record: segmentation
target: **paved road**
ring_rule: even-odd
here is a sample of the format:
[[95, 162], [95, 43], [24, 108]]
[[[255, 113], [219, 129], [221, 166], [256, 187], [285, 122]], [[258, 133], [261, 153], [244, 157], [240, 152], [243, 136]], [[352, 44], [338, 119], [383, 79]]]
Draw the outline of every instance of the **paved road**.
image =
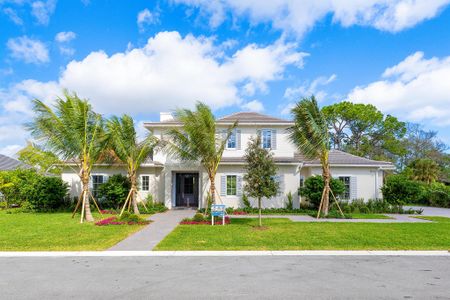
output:
[[74, 257], [0, 258], [0, 299], [207, 299], [450, 299], [450, 257], [398, 256], [293, 256], [264, 257], [253, 256], [249, 257]]

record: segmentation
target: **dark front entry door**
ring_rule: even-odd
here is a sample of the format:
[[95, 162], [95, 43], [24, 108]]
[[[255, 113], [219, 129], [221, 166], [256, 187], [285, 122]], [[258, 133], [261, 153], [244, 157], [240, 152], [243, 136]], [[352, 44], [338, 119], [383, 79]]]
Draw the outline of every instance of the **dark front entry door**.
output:
[[176, 173], [176, 206], [189, 207], [198, 207], [199, 183], [198, 185], [199, 179], [198, 173]]

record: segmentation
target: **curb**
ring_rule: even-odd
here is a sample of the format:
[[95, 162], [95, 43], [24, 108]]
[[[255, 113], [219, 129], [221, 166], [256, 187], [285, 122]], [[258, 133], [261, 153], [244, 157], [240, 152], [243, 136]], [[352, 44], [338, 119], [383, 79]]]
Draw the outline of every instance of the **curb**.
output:
[[450, 257], [450, 251], [402, 251], [373, 251], [369, 250], [357, 251], [334, 251], [312, 250], [306, 250], [304, 251], [95, 251], [61, 252], [0, 252], [0, 258], [25, 257], [208, 257], [253, 256], [446, 256]]

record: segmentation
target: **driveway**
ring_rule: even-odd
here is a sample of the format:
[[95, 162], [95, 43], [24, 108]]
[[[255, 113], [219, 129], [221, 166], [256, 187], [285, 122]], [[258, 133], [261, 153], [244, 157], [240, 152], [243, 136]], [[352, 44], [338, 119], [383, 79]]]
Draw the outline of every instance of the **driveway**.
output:
[[431, 207], [421, 206], [405, 206], [405, 208], [422, 209], [423, 209], [423, 211], [422, 215], [425, 216], [436, 216], [449, 217], [450, 219], [450, 209], [446, 208]]
[[253, 299], [450, 299], [450, 256], [275, 256], [189, 257], [40, 257], [0, 258], [0, 299]]

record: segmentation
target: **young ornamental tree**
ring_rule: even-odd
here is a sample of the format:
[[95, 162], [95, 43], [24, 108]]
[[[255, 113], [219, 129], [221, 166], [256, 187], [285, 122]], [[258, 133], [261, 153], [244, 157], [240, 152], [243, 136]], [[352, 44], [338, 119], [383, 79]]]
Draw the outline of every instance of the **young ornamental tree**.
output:
[[34, 120], [27, 125], [33, 137], [43, 146], [43, 150], [52, 152], [63, 160], [75, 163], [82, 185], [82, 191], [74, 213], [75, 213], [81, 203], [81, 223], [85, 220], [89, 222], [94, 221], [90, 207], [90, 199], [94, 199], [89, 189], [90, 176], [93, 165], [105, 154], [107, 140], [104, 131], [104, 126], [102, 116], [94, 112], [87, 100], [80, 99], [75, 93], [71, 94], [65, 90], [63, 98], [59, 98], [55, 101], [54, 108], [47, 106], [43, 101], [36, 99], [33, 102], [33, 110], [35, 114]]
[[277, 168], [273, 160], [272, 154], [266, 149], [262, 148], [260, 136], [255, 138], [251, 138], [245, 153], [245, 158], [246, 162], [245, 169], [246, 173], [244, 177], [245, 184], [244, 189], [247, 196], [258, 199], [259, 219], [259, 226], [262, 226], [261, 209], [261, 198], [270, 198], [276, 196], [279, 188], [279, 184], [275, 179]]

